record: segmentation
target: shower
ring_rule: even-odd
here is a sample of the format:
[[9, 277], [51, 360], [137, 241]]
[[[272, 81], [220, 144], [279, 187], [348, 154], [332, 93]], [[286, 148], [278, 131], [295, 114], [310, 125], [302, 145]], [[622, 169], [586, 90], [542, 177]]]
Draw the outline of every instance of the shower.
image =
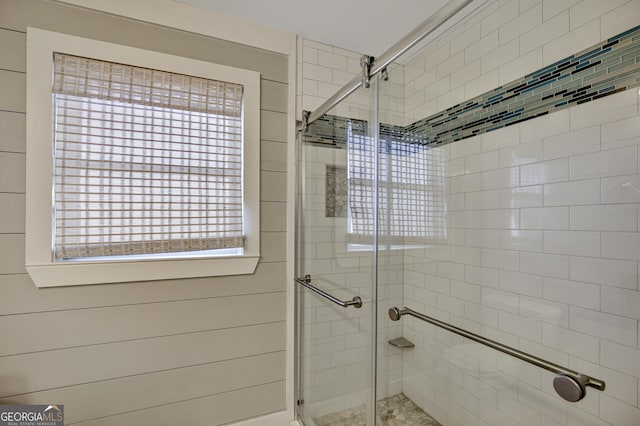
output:
[[582, 9], [555, 10], [545, 2], [453, 0], [378, 58], [362, 56], [361, 73], [317, 109], [303, 114], [297, 139], [296, 307], [297, 419], [305, 425], [565, 425], [640, 424], [638, 404], [638, 309], [624, 299], [640, 301], [638, 294], [638, 205], [640, 198], [638, 107], [640, 26], [604, 30], [605, 17], [596, 38], [553, 39], [547, 32], [565, 15], [578, 23]]

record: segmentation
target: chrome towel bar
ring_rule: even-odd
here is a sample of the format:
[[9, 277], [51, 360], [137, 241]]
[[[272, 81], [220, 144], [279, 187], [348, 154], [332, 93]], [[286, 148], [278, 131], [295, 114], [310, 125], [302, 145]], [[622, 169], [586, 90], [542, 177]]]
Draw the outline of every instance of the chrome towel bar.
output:
[[306, 275], [303, 277], [295, 278], [294, 281], [299, 284], [305, 287], [319, 295], [342, 307], [346, 308], [350, 306], [354, 306], [356, 308], [362, 308], [362, 299], [358, 296], [354, 296], [352, 300], [347, 301], [343, 301], [310, 284], [311, 282], [311, 275]]
[[586, 394], [586, 385], [601, 391], [605, 390], [605, 382], [566, 368], [535, 356], [465, 330], [446, 323], [415, 311], [409, 308], [398, 309], [396, 306], [389, 310], [389, 317], [394, 321], [398, 321], [403, 315], [409, 315], [416, 318], [464, 337], [539, 367], [557, 374], [553, 381], [553, 385], [557, 393], [566, 400], [572, 402], [576, 402], [584, 398]]

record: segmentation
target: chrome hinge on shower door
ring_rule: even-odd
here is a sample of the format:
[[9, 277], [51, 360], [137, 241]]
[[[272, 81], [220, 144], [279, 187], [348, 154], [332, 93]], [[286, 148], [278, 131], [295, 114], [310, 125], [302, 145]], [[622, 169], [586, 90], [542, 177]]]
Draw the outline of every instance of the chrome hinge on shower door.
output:
[[374, 61], [374, 56], [362, 55], [360, 60], [360, 64], [362, 69], [361, 86], [363, 88], [369, 88], [370, 86], [371, 69]]

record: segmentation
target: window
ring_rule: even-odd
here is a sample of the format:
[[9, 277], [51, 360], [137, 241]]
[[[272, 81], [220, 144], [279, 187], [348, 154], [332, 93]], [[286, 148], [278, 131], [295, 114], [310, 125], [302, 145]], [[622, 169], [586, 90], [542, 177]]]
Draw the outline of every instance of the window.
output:
[[259, 180], [259, 73], [39, 30], [28, 29], [27, 162], [27, 269], [38, 286], [67, 285], [253, 273], [259, 257]]

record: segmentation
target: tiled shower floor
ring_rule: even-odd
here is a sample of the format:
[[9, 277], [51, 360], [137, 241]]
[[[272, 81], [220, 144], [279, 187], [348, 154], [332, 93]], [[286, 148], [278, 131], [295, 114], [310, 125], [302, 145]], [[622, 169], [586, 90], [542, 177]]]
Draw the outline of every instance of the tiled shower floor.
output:
[[[377, 406], [377, 425], [390, 426], [442, 426], [402, 393], [394, 396], [378, 401]], [[360, 406], [334, 413], [331, 413], [314, 419], [316, 426], [366, 426], [366, 405]]]

